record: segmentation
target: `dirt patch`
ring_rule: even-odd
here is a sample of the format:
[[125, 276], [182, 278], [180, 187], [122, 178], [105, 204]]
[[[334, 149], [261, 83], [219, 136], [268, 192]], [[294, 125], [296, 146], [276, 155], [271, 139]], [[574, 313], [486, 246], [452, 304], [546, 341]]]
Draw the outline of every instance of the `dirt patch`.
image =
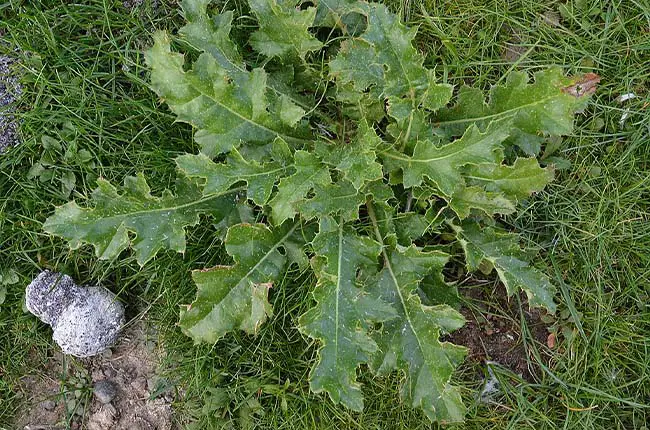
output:
[[528, 49], [523, 42], [522, 35], [516, 31], [510, 29], [510, 39], [502, 48], [501, 58], [510, 63], [514, 63], [518, 62], [527, 51]]
[[[464, 327], [452, 333], [447, 339], [455, 344], [462, 345], [468, 348], [468, 354], [467, 359], [471, 362], [492, 362], [509, 369], [513, 372], [522, 376], [525, 380], [532, 382], [537, 374], [538, 370], [534, 364], [534, 360], [530, 360], [523, 342], [522, 335], [521, 319], [523, 315], [527, 329], [534, 340], [540, 346], [546, 345], [549, 335], [548, 325], [540, 319], [544, 313], [538, 309], [529, 309], [525, 294], [520, 293], [521, 309], [516, 297], [507, 298], [504, 287], [499, 284], [496, 288], [490, 286], [476, 286], [461, 288], [459, 293], [469, 299], [471, 306], [463, 306], [460, 311], [465, 317], [467, 321]], [[549, 356], [543, 346], [540, 351], [543, 360], [548, 360]]]
[[[21, 382], [26, 413], [17, 420], [15, 428], [29, 430], [86, 429], [91, 430], [173, 430], [177, 428], [173, 421], [173, 412], [171, 404], [175, 396], [173, 388], [167, 380], [158, 376], [158, 361], [162, 351], [151, 339], [143, 323], [139, 322], [125, 330], [118, 344], [106, 353], [87, 359], [74, 359], [56, 353], [52, 356], [41, 374], [25, 376]], [[114, 391], [109, 399], [100, 397], [97, 389], [99, 381], [106, 381]]]

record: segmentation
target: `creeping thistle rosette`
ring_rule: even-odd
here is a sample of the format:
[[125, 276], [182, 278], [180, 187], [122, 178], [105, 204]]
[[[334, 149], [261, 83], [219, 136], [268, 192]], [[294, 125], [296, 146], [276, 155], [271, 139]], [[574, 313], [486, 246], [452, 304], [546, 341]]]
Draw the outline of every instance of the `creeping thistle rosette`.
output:
[[240, 329], [253, 334], [272, 312], [268, 297], [274, 283], [293, 264], [312, 270], [318, 282], [313, 288], [313, 306], [297, 320], [302, 333], [318, 341], [318, 356], [311, 371], [310, 388], [358, 412], [364, 403], [356, 371], [365, 363], [376, 375], [399, 371], [404, 375], [401, 393], [403, 400], [422, 410], [432, 421], [460, 422], [465, 414], [459, 390], [451, 381], [455, 367], [464, 359], [465, 349], [439, 339], [464, 324], [464, 318], [439, 293], [451, 289], [442, 273], [454, 254], [463, 252], [467, 271], [495, 272], [510, 295], [525, 290], [531, 305], [555, 311], [554, 288], [548, 277], [524, 260], [517, 234], [503, 229], [494, 217], [515, 212], [518, 202], [543, 189], [554, 177], [552, 166], [541, 167], [536, 157], [547, 139], [572, 132], [574, 113], [584, 107], [597, 82], [597, 76], [565, 77], [557, 67], [529, 75], [513, 72], [486, 97], [479, 89], [461, 87], [455, 94], [452, 86], [441, 82], [412, 43], [417, 29], [407, 28], [384, 5], [353, 0], [321, 0], [313, 7], [294, 0], [248, 0], [259, 27], [240, 45], [231, 36], [233, 13], [213, 13], [208, 0], [183, 0], [182, 7], [187, 23], [177, 34], [189, 57], [172, 50], [168, 33], [159, 31], [145, 57], [151, 69], [151, 86], [181, 122], [191, 123], [201, 153], [180, 155], [175, 161], [179, 171], [176, 189], [153, 197], [144, 176], [128, 177], [120, 188], [100, 179], [85, 209], [73, 201], [57, 209], [44, 225], [45, 231], [67, 238], [72, 248], [92, 243], [99, 258], [113, 259], [130, 246], [143, 266], [162, 249], [185, 251], [185, 229], [207, 216], [225, 230], [224, 246], [235, 264], [193, 271], [197, 292], [196, 301], [180, 310], [180, 327], [197, 342], [216, 342], [228, 332]]

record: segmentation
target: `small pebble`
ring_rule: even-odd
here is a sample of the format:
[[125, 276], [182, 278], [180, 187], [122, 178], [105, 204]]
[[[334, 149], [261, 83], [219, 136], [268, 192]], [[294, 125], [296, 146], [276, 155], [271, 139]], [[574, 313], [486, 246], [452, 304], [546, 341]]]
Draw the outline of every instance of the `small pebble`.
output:
[[111, 368], [104, 368], [103, 371], [104, 376], [107, 378], [112, 378], [116, 376], [117, 374], [117, 372]]
[[141, 377], [140, 377], [131, 382], [130, 384], [133, 389], [140, 393], [144, 393], [146, 390], [147, 386], [147, 382], [145, 378]]
[[117, 390], [115, 386], [111, 381], [107, 380], [102, 380], [95, 383], [94, 388], [94, 394], [101, 403], [106, 404], [110, 403], [114, 399], [117, 394]]
[[91, 376], [94, 382], [99, 381], [105, 378], [105, 376], [104, 371], [103, 373], [101, 369], [93, 369]]
[[56, 404], [54, 401], [50, 400], [47, 400], [40, 403], [41, 408], [50, 411], [56, 408]]
[[153, 393], [157, 387], [157, 386], [159, 379], [156, 377], [152, 377], [148, 379], [147, 380], [147, 390], [151, 393]]
[[105, 404], [103, 407], [103, 408], [111, 417], [115, 417], [117, 414], [117, 410], [113, 405], [109, 404]]

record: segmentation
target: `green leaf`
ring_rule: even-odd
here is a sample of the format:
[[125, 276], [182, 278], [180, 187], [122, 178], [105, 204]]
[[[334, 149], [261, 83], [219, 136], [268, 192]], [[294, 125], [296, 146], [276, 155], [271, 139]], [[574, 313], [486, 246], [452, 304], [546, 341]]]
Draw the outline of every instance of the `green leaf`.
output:
[[383, 100], [375, 97], [368, 93], [356, 91], [351, 83], [340, 83], [336, 84], [336, 98], [341, 104], [341, 113], [351, 119], [359, 121], [365, 121], [379, 123], [385, 116], [385, 108]]
[[10, 285], [17, 284], [20, 280], [18, 273], [13, 269], [3, 269], [0, 273], [0, 285]]
[[572, 131], [575, 112], [585, 106], [588, 97], [593, 91], [589, 90], [582, 94], [572, 94], [571, 88], [581, 79], [566, 78], [558, 67], [534, 74], [535, 81], [530, 84], [528, 74], [520, 72], [513, 72], [508, 75], [505, 85], [492, 86], [487, 104], [482, 91], [467, 86], [460, 89], [456, 103], [452, 108], [440, 110], [434, 118], [434, 124], [451, 136], [461, 135], [468, 127], [475, 125], [484, 130], [493, 121], [512, 117], [514, 127], [520, 131], [519, 138], [525, 140], [527, 135], [535, 136], [542, 135], [566, 135]]
[[379, 276], [375, 286], [370, 291], [383, 301], [389, 303], [396, 309], [398, 317], [383, 323], [383, 329], [373, 336], [379, 348], [372, 362], [373, 369], [381, 375], [396, 370], [402, 370], [406, 377], [401, 389], [401, 396], [413, 407], [422, 408], [429, 419], [443, 422], [459, 422], [463, 420], [465, 411], [458, 388], [451, 384], [451, 377], [456, 367], [464, 358], [465, 348], [438, 340], [442, 334], [459, 328], [465, 323], [462, 315], [447, 305], [425, 306], [418, 295], [418, 284], [431, 272], [440, 273], [450, 256], [440, 251], [423, 252], [412, 246], [408, 248], [400, 248], [385, 254], [385, 265]]
[[536, 158], [517, 158], [513, 166], [497, 164], [482, 164], [469, 166], [463, 176], [473, 182], [484, 186], [487, 191], [498, 191], [503, 193], [511, 199], [519, 199], [527, 197], [533, 193], [541, 191], [548, 184], [554, 179], [554, 170], [551, 168], [541, 168]]
[[515, 212], [515, 208], [514, 203], [501, 193], [495, 192], [486, 192], [482, 187], [472, 186], [457, 190], [453, 195], [449, 202], [449, 206], [456, 212], [461, 219], [467, 218], [470, 214], [471, 209], [478, 209], [490, 216], [497, 214], [510, 214]]
[[332, 165], [335, 169], [340, 171], [345, 179], [351, 182], [354, 187], [359, 191], [365, 183], [381, 179], [383, 176], [382, 166], [376, 160], [377, 156], [375, 150], [382, 143], [381, 139], [376, 133], [374, 129], [365, 121], [361, 121], [356, 135], [353, 141], [349, 144], [335, 144], [331, 143], [319, 142], [316, 147], [316, 153], [321, 157], [324, 162]]
[[[228, 11], [212, 16], [208, 16], [206, 8], [212, 0], [185, 0], [181, 3], [188, 23], [179, 30], [179, 34], [191, 45], [201, 51], [211, 54], [220, 66], [228, 72], [228, 76], [238, 85], [246, 84], [249, 73], [236, 46], [230, 39], [230, 34], [233, 16], [233, 11]], [[304, 113], [303, 107], [311, 108], [310, 104], [292, 92], [289, 87], [270, 76], [267, 83], [270, 90], [275, 94], [269, 94], [278, 99], [280, 116], [283, 122], [293, 128]]]
[[315, 155], [305, 151], [296, 151], [294, 155], [296, 172], [292, 175], [284, 178], [279, 182], [277, 194], [273, 197], [269, 203], [272, 209], [272, 215], [275, 225], [281, 225], [286, 219], [293, 218], [296, 213], [296, 204], [304, 200], [306, 194], [316, 186], [324, 186], [332, 182], [329, 170]]
[[307, 200], [299, 202], [296, 207], [304, 219], [308, 220], [319, 217], [340, 213], [342, 218], [346, 221], [351, 221], [359, 219], [359, 206], [365, 202], [365, 195], [359, 192], [350, 182], [344, 181], [340, 181], [335, 184], [317, 184], [314, 188], [314, 196]]
[[286, 125], [293, 128], [297, 126], [299, 122], [305, 114], [305, 111], [293, 101], [290, 97], [286, 95], [282, 95], [279, 100], [279, 108], [280, 120]]
[[[67, 240], [72, 249], [77, 249], [85, 243], [94, 245], [96, 256], [102, 259], [114, 259], [124, 250], [131, 245], [135, 251], [138, 264], [143, 265], [154, 257], [159, 250], [166, 249], [184, 253], [186, 247], [185, 234], [185, 227], [196, 225], [199, 221], [199, 214], [210, 214], [217, 222], [225, 217], [233, 210], [235, 203], [234, 193], [239, 190], [231, 190], [223, 193], [203, 195], [198, 187], [182, 179], [178, 181], [176, 196], [167, 190], [159, 197], [152, 196], [148, 185], [142, 174], [136, 177], [127, 177], [120, 192], [105, 179], [97, 179], [98, 186], [92, 193], [93, 208], [82, 208], [72, 201], [56, 209], [55, 213], [46, 220], [43, 227], [46, 232], [60, 236]], [[135, 233], [135, 237], [131, 238], [129, 232]]]
[[441, 224], [444, 220], [443, 218], [430, 209], [424, 215], [414, 212], [403, 212], [393, 218], [396, 233], [399, 243], [405, 246], [409, 246], [414, 241]]
[[317, 8], [311, 7], [300, 9], [300, 1], [292, 0], [249, 0], [249, 4], [258, 21], [260, 29], [253, 33], [250, 39], [251, 46], [259, 52], [268, 57], [277, 57], [298, 56], [302, 61], [308, 52], [319, 50], [322, 46], [321, 42], [308, 32], [308, 28], [313, 26]]
[[239, 224], [229, 228], [225, 241], [226, 250], [236, 263], [231, 266], [217, 266], [210, 269], [192, 271], [192, 277], [197, 286], [197, 297], [191, 305], [181, 308], [179, 324], [183, 332], [198, 342], [214, 343], [227, 333], [234, 330], [243, 330], [250, 334], [255, 334], [260, 326], [273, 311], [268, 301], [268, 292], [286, 264], [286, 257], [278, 250], [293, 233], [298, 224], [290, 228], [272, 231], [263, 224]]
[[[394, 139], [396, 145], [403, 148], [402, 152], [412, 153], [413, 150], [418, 141], [428, 140], [434, 142], [438, 141], [439, 137], [434, 134], [434, 130], [425, 114], [423, 110], [415, 110], [410, 112], [405, 112], [406, 117], [398, 119], [387, 126], [386, 130]], [[389, 105], [388, 110], [394, 118], [396, 110], [392, 109], [394, 105]]]
[[205, 179], [204, 194], [223, 193], [236, 183], [247, 182], [247, 197], [258, 205], [262, 206], [268, 201], [276, 180], [288, 169], [275, 162], [260, 164], [254, 161], [246, 161], [237, 150], [233, 149], [228, 155], [224, 163], [215, 163], [208, 157], [202, 154], [196, 155], [186, 154], [176, 158], [176, 165], [189, 177], [196, 177]]
[[290, 99], [273, 97], [271, 104], [267, 95], [267, 74], [262, 68], [254, 69], [250, 72], [234, 71], [221, 65], [212, 54], [202, 53], [194, 63], [192, 69], [186, 72], [183, 68], [184, 60], [183, 55], [171, 52], [169, 39], [166, 33], [158, 31], [154, 36], [154, 45], [146, 54], [147, 62], [151, 69], [152, 88], [165, 100], [179, 121], [191, 124], [198, 129], [194, 137], [206, 155], [211, 156], [230, 151], [242, 142], [265, 143], [280, 137], [291, 143], [302, 143], [306, 130], [292, 128], [287, 122], [295, 124], [298, 108]]
[[488, 227], [481, 228], [476, 222], [465, 221], [461, 226], [454, 226], [457, 237], [465, 252], [468, 271], [478, 270], [481, 262], [485, 260], [493, 265], [510, 296], [520, 289], [526, 292], [530, 306], [544, 306], [550, 313], [555, 313], [556, 305], [553, 299], [556, 290], [547, 276], [537, 270], [521, 258], [522, 252], [519, 245], [519, 235]]
[[201, 51], [209, 53], [215, 58], [220, 66], [226, 70], [234, 78], [245, 78], [248, 72], [236, 45], [230, 39], [230, 34], [233, 16], [233, 12], [229, 11], [210, 17], [207, 13], [206, 8], [212, 0], [183, 0], [181, 4], [186, 19], [188, 23], [179, 30], [179, 34], [193, 46]]
[[0, 306], [4, 303], [7, 293], [7, 286], [10, 285], [17, 284], [19, 281], [19, 277], [15, 270], [11, 269], [4, 269], [0, 271]]
[[[355, 30], [364, 24], [359, 21], [359, 14], [360, 10], [358, 1], [354, 0], [318, 0], [317, 5], [317, 12], [315, 20], [315, 25], [341, 29], [345, 34], [354, 34]], [[352, 20], [346, 20], [344, 16], [348, 15]], [[350, 16], [353, 12], [357, 12], [355, 17]], [[349, 24], [353, 28], [348, 28]]]
[[[427, 109], [436, 110], [447, 104], [452, 94], [452, 87], [445, 84], [436, 84], [433, 72], [423, 67], [424, 58], [412, 45], [417, 29], [409, 29], [402, 24], [397, 16], [393, 14], [382, 4], [358, 2], [358, 6], [368, 18], [367, 29], [359, 36], [342, 42], [339, 54], [330, 63], [330, 73], [344, 83], [352, 83], [357, 90], [362, 92], [368, 89], [378, 97], [389, 98], [394, 113], [396, 104], [400, 106], [399, 110], [410, 112], [421, 106]], [[397, 117], [408, 117], [407, 113], [399, 113]]]
[[446, 145], [440, 147], [429, 141], [419, 141], [415, 146], [413, 156], [408, 156], [394, 150], [383, 152], [384, 163], [390, 172], [401, 169], [403, 173], [403, 185], [408, 188], [420, 185], [426, 177], [434, 181], [436, 185], [445, 196], [450, 196], [460, 187], [464, 186], [464, 181], [461, 174], [461, 167], [471, 164], [475, 164], [500, 162], [502, 158], [501, 149], [501, 144], [508, 136], [509, 128], [507, 123], [493, 122], [483, 134], [474, 126], [469, 128], [462, 137]]
[[356, 378], [356, 370], [360, 364], [368, 362], [377, 350], [376, 344], [369, 336], [367, 331], [374, 323], [387, 320], [395, 316], [394, 310], [388, 305], [365, 293], [357, 275], [358, 270], [376, 270], [377, 258], [381, 250], [380, 244], [367, 237], [360, 236], [350, 227], [324, 216], [320, 223], [320, 231], [311, 244], [316, 255], [311, 261], [318, 280], [313, 294], [317, 304], [300, 317], [299, 324], [302, 332], [321, 342], [317, 362], [312, 368], [310, 378], [310, 388], [315, 393], [326, 391], [335, 403], [341, 403], [354, 410], [359, 411], [363, 410], [363, 398], [359, 384]]

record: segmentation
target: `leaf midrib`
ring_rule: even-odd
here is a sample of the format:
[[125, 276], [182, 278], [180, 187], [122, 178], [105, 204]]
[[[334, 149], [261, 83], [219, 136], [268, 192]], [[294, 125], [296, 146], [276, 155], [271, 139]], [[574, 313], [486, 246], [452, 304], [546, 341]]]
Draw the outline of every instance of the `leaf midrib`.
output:
[[311, 142], [308, 140], [290, 136], [271, 129], [242, 115], [218, 100], [214, 97], [208, 94], [203, 92], [190, 80], [190, 84], [199, 94], [183, 104], [188, 104], [199, 97], [203, 96], [206, 97], [212, 101], [217, 105], [247, 123], [253, 126], [261, 129], [269, 133], [282, 138], [287, 141], [303, 143]]
[[[240, 285], [242, 281], [243, 281], [251, 277], [254, 272], [259, 268], [261, 264], [265, 262], [269, 257], [280, 245], [286, 241], [289, 236], [293, 233], [299, 224], [300, 223], [295, 223], [283, 237], [277, 241], [261, 259], [234, 285], [236, 286]], [[234, 289], [234, 287], [230, 290]]]
[[453, 124], [460, 124], [470, 122], [475, 122], [493, 119], [498, 118], [502, 116], [508, 116], [508, 114], [516, 115], [517, 111], [526, 108], [538, 105], [553, 100], [553, 99], [562, 96], [557, 94], [536, 101], [534, 102], [512, 108], [510, 109], [480, 117], [466, 118], [454, 120], [442, 121], [434, 121], [433, 124], [437, 127]]
[[[483, 143], [489, 135], [485, 134], [481, 140], [472, 143], [468, 146], [462, 146], [457, 150], [443, 156], [425, 159], [421, 159], [404, 156], [400, 156], [398, 152], [392, 151], [382, 151], [381, 154], [386, 156], [390, 158], [396, 159], [401, 161], [417, 163], [428, 163], [440, 161], [450, 158], [454, 157], [466, 151], [471, 148]], [[462, 140], [462, 138], [440, 148], [436, 148], [441, 150], [448, 146], [453, 145], [460, 140]], [[472, 164], [468, 162], [464, 164]]]
[[382, 255], [384, 259], [385, 267], [388, 271], [395, 286], [406, 318], [409, 326], [418, 344], [420, 351], [424, 351], [422, 342], [418, 335], [413, 323], [405, 300], [394, 272], [387, 252], [385, 244], [377, 223], [376, 217], [372, 203], [368, 202], [367, 206], [370, 218], [372, 219], [375, 232], [377, 238], [382, 247]]
[[265, 176], [273, 174], [273, 173], [285, 171], [289, 169], [289, 166], [286, 167], [281, 167], [276, 169], [265, 171], [252, 173], [242, 174], [235, 172], [228, 172], [227, 178], [237, 178], [239, 182], [239, 180], [243, 180], [243, 178], [254, 178], [260, 176]]
[[[149, 214], [159, 212], [177, 211], [196, 205], [236, 192], [245, 190], [247, 187], [238, 187], [220, 193], [203, 196], [198, 200], [186, 203], [181, 205], [161, 208], [157, 208], [146, 210], [141, 210], [123, 213], [110, 216], [101, 216], [100, 219], [107, 220], [117, 219], [127, 217], [132, 217], [145, 214]], [[95, 209], [91, 209], [93, 212]]]
[[462, 175], [468, 179], [474, 179], [478, 181], [499, 183], [504, 182], [525, 182], [533, 180], [539, 177], [543, 177], [545, 176], [544, 172], [540, 173], [537, 173], [533, 175], [522, 177], [507, 177], [495, 178], [473, 174], [474, 175]]
[[420, 351], [424, 351], [423, 344], [415, 328], [408, 310], [407, 304], [401, 290], [400, 285], [395, 275], [387, 253], [383, 248], [382, 253], [385, 261], [385, 265], [389, 273], [394, 284], [400, 300], [407, 321], [410, 329], [417, 341]]
[[[230, 65], [235, 69], [241, 73], [249, 74], [248, 70], [240, 66], [229, 57], [225, 52], [219, 45], [215, 43], [215, 48]], [[296, 99], [291, 95], [283, 92], [279, 90], [273, 86], [267, 83], [267, 88], [269, 88], [273, 91], [280, 96], [284, 96], [288, 97], [291, 101], [300, 106], [306, 109], [312, 109], [313, 107], [306, 104], [301, 101]], [[188, 41], [188, 43], [201, 52], [207, 53], [213, 56], [210, 52], [197, 46], [195, 46]], [[227, 36], [230, 38], [230, 35]]]
[[339, 305], [341, 285], [341, 272], [343, 252], [343, 220], [341, 215], [339, 220], [338, 233], [338, 250], [337, 273], [336, 295], [335, 308], [335, 342], [335, 363], [339, 364], [338, 363], [338, 355], [339, 349], [338, 345], [339, 331]]

